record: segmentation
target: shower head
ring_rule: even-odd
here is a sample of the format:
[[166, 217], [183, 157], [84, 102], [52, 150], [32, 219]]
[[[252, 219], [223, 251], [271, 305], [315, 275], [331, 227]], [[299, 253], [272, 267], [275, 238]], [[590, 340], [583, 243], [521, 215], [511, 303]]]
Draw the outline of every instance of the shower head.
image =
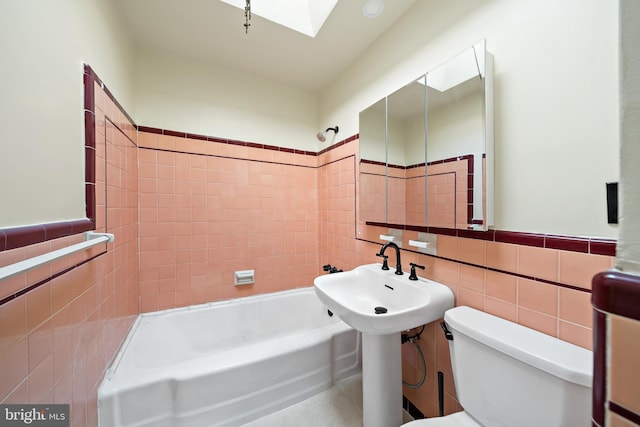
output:
[[317, 139], [321, 142], [325, 142], [326, 140], [326, 133], [331, 130], [332, 131], [336, 134], [338, 133], [339, 129], [340, 128], [336, 125], [335, 127], [330, 127], [325, 130], [325, 131], [317, 133]]

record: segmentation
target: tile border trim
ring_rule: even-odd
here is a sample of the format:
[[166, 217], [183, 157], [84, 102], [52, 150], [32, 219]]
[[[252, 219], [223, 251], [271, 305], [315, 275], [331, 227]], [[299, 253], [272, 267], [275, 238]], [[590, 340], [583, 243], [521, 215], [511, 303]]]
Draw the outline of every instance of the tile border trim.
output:
[[[353, 141], [359, 138], [359, 133], [338, 142], [318, 152], [276, 146], [247, 141], [224, 138], [171, 130], [136, 125], [136, 129], [140, 132], [145, 132], [155, 134], [194, 139], [204, 141], [255, 148], [282, 152], [294, 154], [306, 155], [315, 157]], [[194, 153], [185, 152], [188, 154], [198, 154]]]
[[605, 405], [612, 412], [636, 424], [640, 424], [640, 415], [611, 401], [607, 401], [607, 334], [608, 324], [607, 313], [621, 316], [635, 320], [640, 322], [640, 276], [623, 272], [615, 269], [611, 269], [597, 274], [592, 281], [592, 305], [594, 309], [594, 368], [592, 414], [594, 425], [605, 426]]
[[608, 409], [612, 412], [635, 424], [640, 425], [640, 415], [614, 402], [610, 401], [608, 403]]
[[607, 376], [606, 374], [607, 348], [606, 349], [607, 336], [606, 332], [607, 328], [607, 318], [605, 314], [594, 310], [593, 319], [593, 364], [592, 411], [592, 421], [594, 426], [604, 426]]
[[592, 281], [592, 304], [595, 309], [604, 312], [621, 316], [635, 320], [640, 321], [640, 275], [636, 275], [622, 272], [618, 270], [612, 269], [596, 274]]
[[366, 221], [366, 225], [429, 233], [495, 242], [515, 244], [523, 246], [528, 246], [608, 256], [615, 256], [617, 240], [600, 238], [579, 237], [564, 235], [497, 230], [479, 231], [463, 229], [454, 229], [434, 227], [426, 227]]

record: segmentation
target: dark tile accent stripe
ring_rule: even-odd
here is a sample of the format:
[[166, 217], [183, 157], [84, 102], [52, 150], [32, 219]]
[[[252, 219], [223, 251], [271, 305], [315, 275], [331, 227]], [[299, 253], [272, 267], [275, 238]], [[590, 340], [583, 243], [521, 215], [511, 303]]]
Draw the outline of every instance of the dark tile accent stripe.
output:
[[195, 134], [187, 133], [186, 136], [187, 138], [192, 139], [207, 141], [208, 139], [208, 137], [207, 136]]
[[[406, 166], [394, 164], [388, 164], [389, 167], [393, 168], [406, 169], [410, 169], [419, 167], [424, 166], [428, 166], [452, 162], [464, 160], [468, 160], [468, 172], [472, 174], [473, 172], [473, 164], [474, 154], [470, 154], [462, 156], [448, 158], [425, 163], [426, 162]], [[383, 166], [387, 164], [386, 162], [364, 159], [360, 159], [360, 162], [370, 164], [381, 165]], [[473, 179], [471, 175], [471, 183]]]
[[18, 248], [58, 238], [77, 234], [94, 229], [92, 219], [80, 219], [78, 220], [50, 223], [18, 227], [7, 228], [2, 230], [2, 239], [0, 236], [0, 249], [4, 251]]
[[[84, 110], [95, 114], [95, 95], [93, 85], [95, 81], [95, 74], [89, 71], [90, 67], [85, 64], [84, 69], [83, 77], [84, 91]], [[89, 91], [88, 88], [92, 88]]]
[[360, 138], [359, 137], [359, 133], [354, 135], [353, 135], [326, 148], [322, 150], [315, 154], [316, 155], [320, 155], [353, 141]]
[[381, 166], [386, 166], [386, 163], [384, 162], [377, 161], [365, 159], [361, 159], [360, 162], [361, 163], [374, 165]]
[[616, 256], [616, 241], [612, 240], [594, 239], [590, 239], [589, 244], [589, 252], [593, 254], [605, 255], [612, 256]]
[[495, 231], [493, 230], [484, 231], [480, 231], [460, 229], [458, 232], [457, 236], [465, 238], [482, 240], [489, 241], [495, 241]]
[[601, 311], [618, 315], [637, 320], [640, 320], [640, 276], [622, 272], [615, 270], [609, 270], [598, 274], [592, 279], [592, 303], [595, 308]]
[[6, 250], [14, 249], [19, 247], [26, 246], [33, 243], [46, 241], [46, 233], [45, 224], [40, 225], [35, 225], [20, 227], [16, 227], [3, 230], [7, 240], [6, 245]]
[[162, 134], [170, 136], [186, 138], [186, 134], [185, 132], [181, 132], [168, 130], [164, 130]]
[[[83, 232], [84, 228], [90, 227], [91, 225], [89, 219], [84, 219], [62, 223], [55, 223], [45, 228], [45, 240], [51, 240], [69, 236]], [[83, 231], [76, 231], [78, 230], [83, 230]]]
[[433, 161], [427, 163], [427, 166], [444, 163], [453, 162], [463, 160], [467, 160], [473, 162], [474, 155], [473, 154], [470, 154], [466, 155], [447, 158], [439, 160]]
[[608, 405], [610, 412], [613, 412], [629, 421], [630, 421], [637, 425], [640, 425], [640, 415], [610, 400]]
[[546, 235], [545, 238], [545, 247], [548, 248], [555, 249], [578, 252], [589, 253], [589, 240], [587, 239], [564, 236]]
[[457, 229], [434, 227], [384, 223], [367, 221], [366, 225], [437, 234], [504, 243], [508, 243], [520, 245], [562, 250], [600, 255], [615, 256], [616, 240], [611, 240], [596, 238], [592, 239], [579, 237], [508, 231], [497, 230], [479, 231], [464, 229]]
[[405, 167], [406, 169], [410, 169], [422, 167], [426, 166], [426, 163], [422, 162], [424, 163], [413, 164], [415, 165], [410, 165]]
[[156, 134], [163, 134], [163, 130], [161, 129], [143, 126], [137, 126], [137, 130], [140, 132], [144, 132]]
[[501, 231], [497, 230], [495, 233], [495, 242], [516, 244], [530, 246], [540, 247], [544, 247], [544, 234], [525, 233], [519, 232]]
[[197, 134], [192, 134], [185, 132], [176, 131], [136, 125], [136, 129], [140, 132], [145, 132], [149, 133], [194, 139], [211, 142], [249, 147], [254, 148], [283, 152], [292, 154], [296, 154], [312, 156], [318, 156], [359, 138], [359, 134], [356, 134], [318, 152], [303, 150], [292, 148], [275, 146], [253, 142], [237, 140]]
[[607, 353], [606, 344], [607, 338], [606, 334], [607, 328], [606, 314], [594, 310], [593, 319], [593, 333], [594, 365], [593, 376], [592, 399], [592, 419], [596, 425], [605, 426], [605, 408], [607, 379], [606, 370]]

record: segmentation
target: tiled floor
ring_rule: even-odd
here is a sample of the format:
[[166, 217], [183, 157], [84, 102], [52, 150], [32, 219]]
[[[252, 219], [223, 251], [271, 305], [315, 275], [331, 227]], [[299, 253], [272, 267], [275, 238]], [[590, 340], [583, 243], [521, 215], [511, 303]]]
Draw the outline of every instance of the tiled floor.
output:
[[[333, 387], [304, 401], [256, 420], [244, 425], [246, 427], [362, 427], [362, 377], [360, 373], [340, 381]], [[405, 422], [411, 421], [407, 414], [405, 414]]]

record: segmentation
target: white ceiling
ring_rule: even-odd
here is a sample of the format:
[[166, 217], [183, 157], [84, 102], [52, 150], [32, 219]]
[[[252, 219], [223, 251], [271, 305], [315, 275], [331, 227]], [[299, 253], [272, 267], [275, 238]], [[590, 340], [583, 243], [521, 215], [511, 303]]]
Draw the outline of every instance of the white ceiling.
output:
[[[307, 36], [272, 22], [254, 14], [247, 36], [244, 27], [244, 11], [218, 0], [116, 0], [124, 16], [132, 37], [139, 48], [157, 51], [173, 56], [221, 66], [271, 80], [278, 81], [309, 90], [320, 90], [330, 84], [374, 41], [414, 4], [416, 0], [384, 0], [384, 12], [376, 18], [366, 18], [361, 14], [365, 0], [339, 0], [315, 38]], [[255, 3], [268, 0], [251, 0]]]

